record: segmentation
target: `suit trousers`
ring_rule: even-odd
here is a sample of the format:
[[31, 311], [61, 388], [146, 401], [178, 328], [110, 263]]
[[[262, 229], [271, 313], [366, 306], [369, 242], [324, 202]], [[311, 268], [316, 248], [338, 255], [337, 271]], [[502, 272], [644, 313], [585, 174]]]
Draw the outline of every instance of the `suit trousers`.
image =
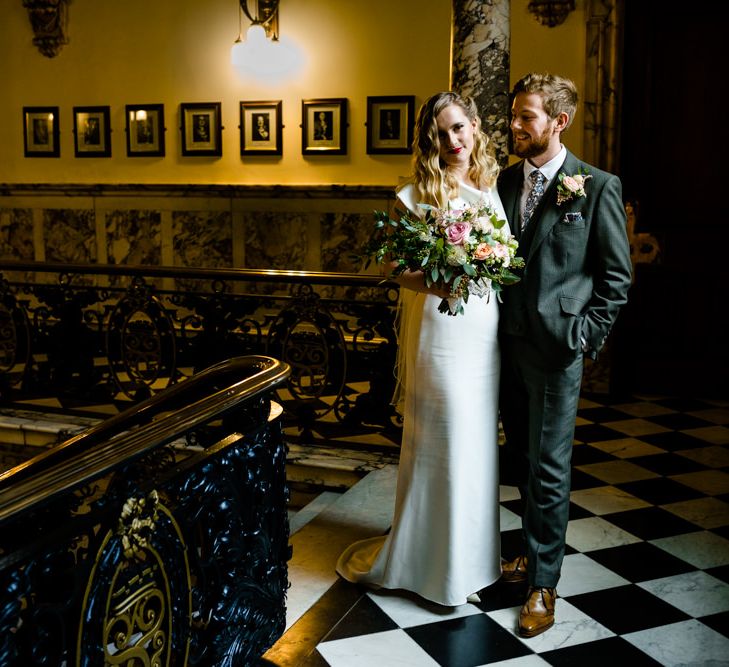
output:
[[529, 584], [538, 587], [557, 587], [565, 549], [565, 539], [569, 513], [571, 459], [576, 417], [583, 371], [583, 355], [580, 351], [560, 368], [554, 368], [553, 363], [543, 357], [529, 339], [507, 335], [502, 337], [502, 361], [500, 403], [501, 417], [505, 435], [505, 469], [513, 474], [513, 482], [519, 487], [522, 507], [522, 523], [526, 549]]

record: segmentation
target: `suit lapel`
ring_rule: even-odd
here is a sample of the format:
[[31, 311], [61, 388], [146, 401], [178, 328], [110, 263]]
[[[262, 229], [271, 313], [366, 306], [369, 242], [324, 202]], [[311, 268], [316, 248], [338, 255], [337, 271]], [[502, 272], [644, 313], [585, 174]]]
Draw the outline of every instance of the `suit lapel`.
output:
[[557, 205], [557, 188], [560, 173], [572, 174], [577, 173], [580, 163], [571, 152], [567, 150], [567, 156], [564, 163], [552, 181], [539, 202], [528, 226], [525, 240], [529, 246], [528, 259], [534, 255], [540, 245], [550, 232], [552, 228], [559, 220], [563, 209]]
[[523, 180], [523, 160], [507, 171], [503, 172], [503, 177], [500, 183], [499, 194], [511, 229], [511, 233], [518, 236], [518, 232], [520, 224], [519, 215], [519, 203]]

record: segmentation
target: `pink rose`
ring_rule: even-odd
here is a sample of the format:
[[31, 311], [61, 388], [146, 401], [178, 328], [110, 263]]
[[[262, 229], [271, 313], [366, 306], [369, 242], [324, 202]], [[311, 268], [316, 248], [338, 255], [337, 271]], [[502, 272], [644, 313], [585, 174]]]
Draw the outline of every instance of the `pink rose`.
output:
[[582, 186], [574, 177], [570, 176], [564, 176], [562, 180], [562, 184], [563, 184], [565, 188], [574, 193], [578, 192]]
[[501, 243], [497, 243], [495, 246], [493, 251], [496, 257], [503, 259], [509, 258], [509, 250], [508, 245]]
[[471, 230], [471, 226], [470, 223], [464, 222], [457, 222], [448, 226], [445, 231], [448, 241], [454, 245], [462, 245], [464, 241], [468, 236]]
[[492, 246], [486, 243], [480, 243], [476, 248], [473, 254], [474, 259], [479, 260], [483, 260], [494, 253], [494, 250]]

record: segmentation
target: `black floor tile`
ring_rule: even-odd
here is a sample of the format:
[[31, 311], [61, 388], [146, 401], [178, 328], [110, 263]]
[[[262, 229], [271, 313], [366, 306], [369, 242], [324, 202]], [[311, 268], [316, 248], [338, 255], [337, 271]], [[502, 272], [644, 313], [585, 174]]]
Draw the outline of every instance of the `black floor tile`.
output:
[[685, 457], [671, 453], [657, 454], [631, 458], [630, 462], [653, 472], [666, 476], [689, 472], [693, 472], [707, 469], [704, 465], [691, 460]]
[[712, 408], [716, 406], [706, 401], [685, 397], [666, 397], [666, 398], [654, 400], [652, 402], [667, 408], [681, 412], [689, 412]]
[[668, 451], [673, 451], [702, 446], [706, 446], [706, 442], [689, 434], [676, 431], [670, 431], [654, 434], [649, 434], [639, 437], [642, 441]]
[[723, 537], [727, 539], [729, 539], [729, 525], [725, 526], [723, 526], [711, 529], [711, 533], [712, 532]]
[[[571, 521], [579, 519], [586, 518], [593, 516], [593, 514], [584, 508], [570, 501], [569, 506], [569, 520]], [[592, 488], [591, 486], [586, 488]]]
[[715, 425], [712, 423], [694, 416], [678, 412], [674, 413], [650, 417], [650, 421], [664, 427], [671, 429], [675, 431], [679, 431]]
[[484, 611], [492, 611], [500, 609], [520, 606], [525, 602], [528, 585], [526, 582], [520, 583], [508, 583], [503, 581], [499, 581], [479, 592], [481, 602], [476, 605]]
[[685, 573], [695, 569], [692, 565], [647, 542], [637, 543], [597, 550], [589, 552], [589, 557], [617, 574], [634, 583]]
[[626, 437], [625, 434], [615, 430], [599, 424], [580, 425], [575, 427], [575, 439], [582, 443], [591, 442], [598, 442], [622, 438]]
[[707, 616], [701, 617], [700, 621], [726, 637], [729, 637], [729, 612], [724, 612], [720, 613]]
[[573, 491], [587, 489], [605, 485], [605, 483], [597, 478], [582, 471], [573, 468], [571, 472], [571, 488]]
[[524, 553], [525, 547], [521, 528], [508, 531], [502, 531], [500, 536], [501, 538], [501, 553], [503, 558], [507, 560], [511, 560]]
[[661, 664], [628, 642], [618, 636], [541, 653], [540, 657], [552, 665], [559, 667], [615, 667], [622, 664], [626, 667], [649, 667]]
[[364, 595], [346, 614], [322, 640], [329, 641], [390, 630], [398, 628], [397, 624], [368, 596]]
[[480, 614], [433, 624], [429, 624], [406, 629], [407, 633], [442, 667], [472, 667], [532, 654], [531, 650], [510, 633], [484, 614]]
[[579, 444], [572, 447], [572, 466], [585, 465], [593, 463], [600, 463], [615, 460], [615, 456], [588, 444]]
[[707, 569], [706, 572], [711, 575], [725, 582], [725, 583], [729, 583], [729, 565], [726, 565]]
[[659, 505], [698, 498], [704, 495], [702, 493], [673, 480], [662, 477], [623, 483], [614, 485], [640, 499], [655, 505]]
[[690, 619], [688, 615], [634, 584], [569, 597], [569, 602], [601, 624], [617, 634], [624, 634]]
[[699, 526], [683, 519], [661, 508], [651, 507], [603, 515], [600, 517], [614, 524], [632, 534], [644, 540], [649, 540], [693, 532], [701, 530]]
[[631, 418], [631, 416], [622, 411], [608, 407], [591, 407], [591, 408], [578, 409], [578, 417], [585, 419], [596, 424], [600, 424], [615, 421], [619, 421]]

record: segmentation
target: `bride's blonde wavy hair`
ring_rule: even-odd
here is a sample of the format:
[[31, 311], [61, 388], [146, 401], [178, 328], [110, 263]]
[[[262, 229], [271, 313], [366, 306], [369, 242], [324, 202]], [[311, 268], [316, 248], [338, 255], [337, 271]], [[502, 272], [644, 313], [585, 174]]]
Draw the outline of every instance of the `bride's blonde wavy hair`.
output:
[[440, 157], [440, 140], [437, 123], [437, 117], [447, 106], [455, 104], [460, 107], [471, 122], [475, 121], [474, 144], [470, 158], [469, 177], [479, 188], [490, 187], [495, 183], [499, 169], [489, 137], [482, 131], [481, 124], [476, 105], [472, 99], [451, 91], [435, 93], [422, 104], [417, 117], [413, 145], [413, 173], [407, 182], [414, 183], [418, 190], [422, 202], [439, 207], [445, 207], [448, 200], [458, 194], [458, 183], [446, 167], [445, 162]]

